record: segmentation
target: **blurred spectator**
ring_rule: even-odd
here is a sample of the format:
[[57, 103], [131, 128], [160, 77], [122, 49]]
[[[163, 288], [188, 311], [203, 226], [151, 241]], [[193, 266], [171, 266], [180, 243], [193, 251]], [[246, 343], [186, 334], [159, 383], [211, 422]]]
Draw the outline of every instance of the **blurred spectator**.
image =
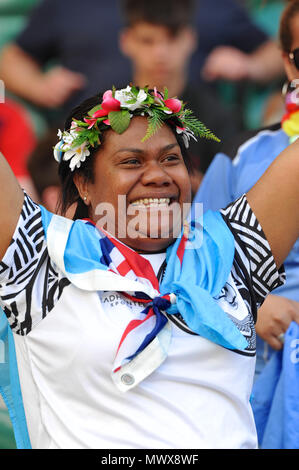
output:
[[24, 27], [28, 16], [34, 6], [38, 4], [41, 0], [1, 0], [0, 5], [0, 51], [7, 42], [14, 40], [14, 39]]
[[[112, 84], [119, 86], [129, 81], [130, 71], [130, 62], [120, 51], [118, 45], [118, 36], [123, 22], [120, 11], [120, 1], [100, 2], [96, 0], [86, 0], [84, 10], [79, 0], [44, 0], [40, 2], [36, 1], [36, 5], [25, 29], [17, 36], [15, 40], [4, 47], [0, 61], [0, 76], [5, 82], [6, 88], [29, 104], [29, 110], [39, 137], [44, 131], [44, 122], [39, 121], [38, 115], [46, 117], [49, 126], [65, 115], [79, 101], [99, 91], [110, 88]], [[171, 94], [178, 94], [198, 111], [206, 125], [212, 129], [225, 141], [238, 129], [244, 127], [241, 119], [236, 123], [232, 112], [228, 112], [219, 101], [219, 95], [198, 84], [201, 68], [207, 55], [219, 44], [237, 47], [244, 52], [249, 54], [262, 44], [267, 44], [268, 36], [254, 25], [244, 8], [240, 6], [236, 0], [213, 0], [213, 9], [210, 0], [196, 0], [194, 10], [189, 19], [189, 33], [177, 36], [183, 39], [186, 49], [175, 49], [175, 53], [168, 54], [164, 65], [158, 69], [149, 71], [151, 83], [160, 86], [164, 83], [168, 85]], [[197, 166], [201, 172], [205, 172], [213, 156], [219, 149], [219, 145], [213, 142], [199, 141], [197, 149], [194, 144], [191, 150], [195, 157]], [[171, 59], [183, 60], [181, 78], [166, 70]], [[139, 40], [139, 49], [124, 53], [137, 61], [142, 59], [140, 49], [147, 52], [147, 46]], [[168, 33], [156, 24], [152, 34], [160, 33], [161, 45]], [[162, 1], [157, 8], [149, 7], [147, 13], [157, 19], [156, 11], [166, 3]], [[174, 0], [168, 11], [164, 8], [164, 17], [173, 15]], [[152, 58], [143, 62], [143, 66], [155, 63]], [[135, 1], [135, 9], [142, 8], [142, 2]], [[27, 0], [32, 6], [35, 0]], [[199, 48], [196, 38], [199, 34]], [[172, 44], [176, 44], [174, 34]], [[139, 79], [134, 70], [134, 78]], [[195, 85], [186, 87], [187, 83]], [[198, 165], [198, 154], [201, 160]], [[123, 48], [125, 42], [123, 34]]]
[[[224, 102], [235, 102], [242, 116], [244, 128], [250, 129], [274, 122], [275, 117], [271, 120], [270, 110], [264, 110], [270, 100], [269, 107], [273, 106], [272, 97], [282, 85], [283, 65], [277, 41], [277, 35], [279, 24], [279, 18], [284, 5], [284, 0], [245, 0], [239, 2], [239, 14], [241, 10], [256, 28], [256, 33], [243, 31], [245, 35], [249, 33], [247, 40], [247, 46], [251, 44], [253, 33], [253, 40], [259, 39], [259, 43], [254, 47], [246, 51], [243, 47], [241, 42], [218, 44], [209, 54], [203, 66], [201, 74], [204, 80], [215, 85]], [[262, 31], [265, 36], [263, 42], [258, 31]]]
[[[222, 106], [218, 99], [210, 90], [202, 84], [193, 85], [189, 84], [189, 65], [191, 57], [197, 46], [197, 34], [192, 23], [194, 15], [194, 2], [190, 0], [151, 0], [124, 0], [122, 4], [126, 26], [121, 35], [120, 45], [121, 49], [132, 61], [132, 80], [134, 84], [143, 87], [147, 85], [163, 90], [165, 85], [168, 89], [170, 97], [180, 96], [203, 122], [209, 128], [222, 140], [229, 138], [235, 133], [238, 128], [236, 117]], [[214, 155], [220, 148], [220, 144], [216, 142], [198, 138], [198, 142], [191, 141], [190, 146], [190, 153], [197, 171], [193, 178], [193, 191], [197, 188], [201, 178], [201, 173], [205, 172]]]
[[[255, 81], [265, 81], [282, 73], [282, 67], [280, 55], [276, 43], [264, 29], [257, 25], [250, 15], [248, 9], [237, 0], [198, 0], [195, 25], [200, 37], [199, 47], [194, 56], [194, 61], [191, 72], [195, 71], [195, 76], [199, 79], [198, 70], [205, 79], [227, 78], [229, 80], [243, 79], [247, 77]], [[260, 67], [269, 61], [268, 68]], [[275, 64], [271, 62], [270, 57], [274, 59]]]
[[277, 43], [271, 40], [266, 41], [251, 53], [246, 53], [235, 47], [222, 45], [215, 48], [208, 56], [203, 66], [202, 73], [202, 77], [207, 81], [212, 81], [220, 79], [231, 81], [249, 80], [262, 83], [268, 83], [271, 79], [283, 76], [283, 66]]
[[[127, 80], [129, 73], [128, 63], [119, 51], [117, 39], [121, 23], [117, 0], [111, 0], [107, 2], [100, 2], [96, 0], [86, 0], [82, 9], [82, 2], [78, 0], [43, 0], [35, 9], [24, 31], [12, 42], [3, 49], [0, 67], [0, 76], [5, 82], [7, 89], [40, 107], [49, 109], [61, 107], [64, 115], [78, 102], [102, 89], [106, 89], [111, 86], [111, 82], [117, 85]], [[53, 119], [53, 115], [49, 114], [49, 120]], [[56, 113], [54, 119], [58, 118]]]
[[0, 103], [0, 149], [10, 165], [15, 175], [18, 179], [22, 187], [27, 191], [30, 196], [35, 197], [36, 194], [32, 185], [31, 179], [26, 167], [28, 156], [33, 150], [36, 144], [36, 137], [28, 114], [22, 106], [6, 98], [5, 103]]
[[[24, 28], [33, 9], [39, 4], [41, 0], [2, 0], [0, 3], [0, 54], [2, 54], [2, 49], [10, 42], [15, 40], [15, 39]], [[37, 136], [42, 135], [47, 126], [47, 122], [42, 114], [29, 102], [24, 102], [20, 96], [14, 95], [6, 88], [6, 96], [10, 98], [10, 100], [16, 101], [21, 106], [25, 106], [26, 110], [34, 128], [34, 130]], [[1, 74], [0, 77], [2, 79]]]
[[[118, 33], [122, 24], [118, 1], [100, 2], [96, 0], [86, 0], [86, 8], [82, 9], [82, 3], [77, 0], [43, 0], [36, 8], [25, 29], [15, 40], [4, 49], [0, 66], [0, 74], [11, 91], [44, 108], [55, 108], [62, 105], [68, 111], [79, 101], [101, 89], [107, 89], [113, 82], [116, 86], [127, 81], [129, 74], [129, 62], [118, 52], [117, 41]], [[215, 47], [222, 45], [235, 47], [246, 53], [250, 53], [268, 40], [267, 35], [254, 25], [244, 8], [235, 0], [197, 0], [193, 19], [194, 27], [199, 33], [201, 46], [196, 49], [191, 65], [191, 80], [196, 83], [200, 77], [200, 71], [206, 58]], [[45, 68], [50, 63], [52, 69]]]
[[[286, 274], [286, 283], [275, 291], [275, 295], [269, 295], [259, 310], [256, 326], [257, 342], [256, 380], [253, 390], [252, 404], [256, 421], [261, 448], [299, 448], [299, 417], [298, 386], [295, 380], [298, 376], [298, 363], [290, 361], [294, 347], [298, 338], [299, 324], [299, 240], [298, 238], [284, 263]], [[299, 0], [293, 0], [287, 3], [280, 22], [280, 35], [281, 53], [286, 76], [291, 86], [286, 89], [285, 104], [285, 113], [280, 122], [265, 129], [247, 132], [251, 135], [239, 137], [229, 151], [216, 155], [193, 201], [204, 203], [204, 210], [218, 210], [248, 191], [275, 160], [279, 153], [299, 137], [299, 114], [298, 91], [299, 69]], [[258, 252], [262, 247], [252, 245], [252, 252]]]

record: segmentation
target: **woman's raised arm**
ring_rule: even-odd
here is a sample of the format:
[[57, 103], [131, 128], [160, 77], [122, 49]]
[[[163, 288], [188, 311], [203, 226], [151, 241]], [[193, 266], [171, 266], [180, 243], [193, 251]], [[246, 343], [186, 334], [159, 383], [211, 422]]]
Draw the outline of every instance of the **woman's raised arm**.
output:
[[283, 151], [275, 160], [259, 180], [247, 194], [247, 199], [259, 221], [268, 240], [275, 260], [278, 267], [282, 264], [288, 253], [299, 236], [299, 140], [297, 140]]
[[0, 215], [1, 219], [0, 228], [0, 259], [2, 259], [10, 243], [19, 217], [21, 212], [24, 196], [24, 194], [18, 182], [5, 158], [0, 151]]

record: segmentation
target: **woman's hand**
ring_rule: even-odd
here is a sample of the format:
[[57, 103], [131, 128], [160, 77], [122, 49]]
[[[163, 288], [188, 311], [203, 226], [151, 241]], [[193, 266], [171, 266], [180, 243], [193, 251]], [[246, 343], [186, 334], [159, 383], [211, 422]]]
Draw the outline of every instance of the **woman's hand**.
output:
[[286, 332], [291, 322], [294, 321], [299, 324], [299, 302], [294, 301], [281, 296], [273, 295], [269, 295], [258, 312], [258, 319], [256, 325], [256, 333], [274, 349], [279, 350], [283, 347], [283, 343], [277, 338], [282, 334]]

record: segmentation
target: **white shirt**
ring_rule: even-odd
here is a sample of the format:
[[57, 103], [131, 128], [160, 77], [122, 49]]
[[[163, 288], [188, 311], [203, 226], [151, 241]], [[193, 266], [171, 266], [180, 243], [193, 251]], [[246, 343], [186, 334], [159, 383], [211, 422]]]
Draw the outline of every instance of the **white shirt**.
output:
[[[112, 382], [111, 373], [116, 348], [126, 325], [144, 306], [129, 301], [117, 292], [86, 292], [63, 280], [61, 273], [55, 271], [46, 255], [46, 243], [40, 227], [39, 208], [25, 199], [23, 214], [32, 205], [31, 216], [21, 216], [11, 244], [1, 264], [2, 270], [0, 292], [2, 305], [14, 333], [21, 387], [30, 439], [33, 448], [119, 448], [256, 448], [257, 441], [253, 415], [249, 402], [255, 365], [253, 321], [247, 298], [242, 298], [240, 293], [246, 288], [234, 268], [218, 301], [248, 339], [251, 346], [247, 351], [233, 352], [197, 335], [191, 335], [172, 323], [172, 338], [168, 356], [161, 366], [134, 388], [125, 393], [118, 390]], [[29, 268], [36, 255], [31, 256], [23, 266], [16, 259], [16, 252], [22, 258], [18, 242], [21, 233], [32, 230], [27, 240], [35, 236], [38, 249], [37, 264]], [[165, 258], [164, 254], [147, 255], [156, 273]], [[29, 310], [27, 288], [32, 296]], [[45, 310], [45, 302], [49, 311], [43, 316], [40, 311]], [[278, 273], [271, 286], [280, 281]]]

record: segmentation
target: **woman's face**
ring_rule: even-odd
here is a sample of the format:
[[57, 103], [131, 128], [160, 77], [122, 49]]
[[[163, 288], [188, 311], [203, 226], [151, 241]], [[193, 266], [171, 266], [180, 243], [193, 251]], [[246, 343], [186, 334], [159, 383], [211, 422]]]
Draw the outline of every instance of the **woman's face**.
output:
[[[299, 71], [296, 67], [293, 62], [291, 62], [289, 58], [287, 53], [284, 52], [283, 55], [284, 64], [286, 73], [289, 81], [295, 80], [295, 79], [299, 80]], [[292, 41], [291, 50], [290, 52], [298, 48], [299, 48], [299, 14], [297, 14], [292, 18], [291, 27]]]
[[94, 182], [87, 182], [78, 177], [74, 179], [83, 200], [86, 195], [86, 202], [89, 206], [91, 219], [100, 227], [104, 228], [124, 243], [141, 252], [154, 252], [164, 250], [178, 234], [182, 224], [183, 214], [191, 200], [191, 191], [189, 175], [182, 156], [180, 148], [174, 134], [167, 125], [163, 125], [154, 135], [144, 142], [140, 142], [146, 133], [148, 124], [147, 118], [141, 117], [134, 117], [126, 131], [120, 135], [111, 130], [107, 131], [103, 147], [96, 155], [94, 170]]

